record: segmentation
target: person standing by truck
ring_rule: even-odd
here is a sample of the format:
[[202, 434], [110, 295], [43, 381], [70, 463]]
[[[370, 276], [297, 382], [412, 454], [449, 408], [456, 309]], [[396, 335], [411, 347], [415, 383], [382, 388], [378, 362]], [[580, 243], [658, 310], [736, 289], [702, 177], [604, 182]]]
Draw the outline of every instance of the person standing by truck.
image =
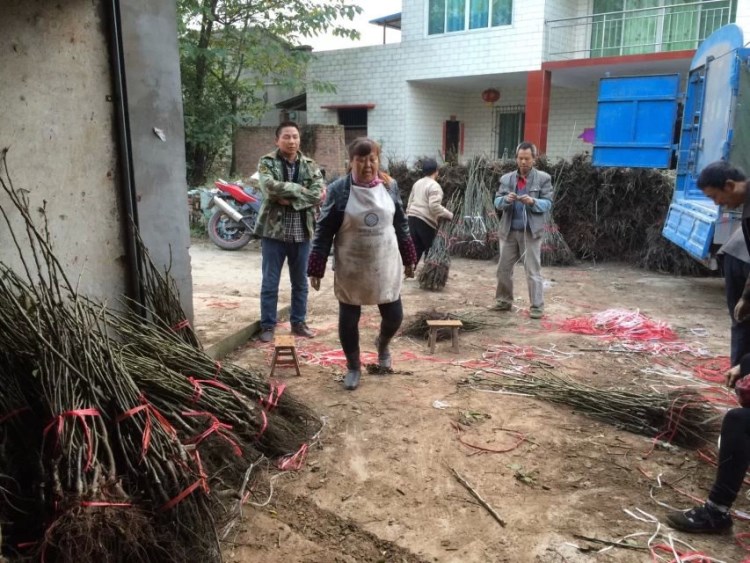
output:
[[[750, 250], [750, 192], [747, 177], [741, 169], [732, 165], [727, 161], [722, 160], [711, 163], [702, 170], [697, 180], [697, 185], [702, 192], [717, 205], [733, 209], [743, 206], [741, 225], [746, 248]], [[738, 323], [750, 318], [750, 277], [748, 277], [733, 312], [733, 317]]]
[[717, 253], [720, 258], [725, 284], [725, 293], [731, 321], [730, 366], [737, 366], [744, 355], [750, 353], [750, 321], [738, 322], [734, 317], [734, 310], [742, 295], [746, 281], [750, 275], [750, 254], [746, 245], [742, 229], [738, 228]]
[[[727, 387], [736, 388], [741, 408], [732, 409], [727, 412], [722, 422], [717, 473], [706, 502], [684, 511], [675, 511], [667, 515], [668, 522], [674, 529], [694, 533], [727, 533], [734, 527], [730, 509], [738, 495], [750, 463], [750, 382], [746, 379], [750, 372], [750, 354], [745, 354], [730, 370], [726, 376]], [[746, 253], [750, 253], [750, 192], [746, 175], [742, 170], [725, 161], [717, 161], [706, 166], [699, 175], [697, 185], [715, 204], [734, 209], [744, 204], [742, 216], [742, 230]], [[740, 324], [747, 320], [750, 309], [750, 276], [739, 287], [741, 293], [733, 311], [733, 320]], [[736, 353], [733, 340], [732, 354]], [[729, 292], [727, 288], [727, 298], [729, 304]]]

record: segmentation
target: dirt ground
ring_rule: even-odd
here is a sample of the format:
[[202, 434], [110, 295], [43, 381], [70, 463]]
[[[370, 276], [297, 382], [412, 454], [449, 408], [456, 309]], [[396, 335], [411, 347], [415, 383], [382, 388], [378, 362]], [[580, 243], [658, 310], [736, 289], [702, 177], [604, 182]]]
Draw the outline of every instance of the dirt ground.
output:
[[[527, 293], [521, 267], [516, 270], [516, 308], [507, 314], [488, 311], [494, 296], [494, 263], [453, 259], [448, 286], [440, 293], [423, 292], [413, 280], [404, 286], [405, 326], [417, 312], [432, 309], [469, 315], [483, 324], [481, 330], [460, 334], [461, 353], [450, 353], [450, 342], [439, 342], [434, 356], [429, 355], [424, 341], [401, 336], [393, 342], [395, 375], [366, 375], [355, 392], [343, 391], [337, 328], [337, 309], [330, 271], [319, 293], [311, 291], [308, 322], [317, 333], [314, 339], [296, 339], [303, 361], [301, 378], [285, 370], [279, 374], [290, 390], [318, 411], [326, 426], [300, 471], [283, 473], [276, 478], [273, 498], [266, 507], [248, 509], [239, 533], [226, 546], [226, 561], [307, 562], [525, 562], [652, 561], [648, 550], [615, 548], [596, 553], [607, 545], [580, 536], [611, 542], [632, 534], [639, 547], [658, 532], [652, 544], [673, 542], [679, 552], [691, 551], [679, 539], [716, 560], [737, 562], [750, 555], [733, 537], [688, 536], [651, 521], [649, 515], [663, 522], [667, 509], [656, 502], [686, 509], [695, 503], [690, 497], [705, 498], [715, 470], [691, 449], [656, 447], [651, 439], [626, 432], [563, 407], [527, 397], [485, 392], [469, 385], [473, 377], [498, 379], [497, 370], [551, 370], [600, 387], [621, 386], [651, 392], [651, 386], [684, 386], [697, 365], [704, 363], [689, 352], [701, 350], [713, 358], [708, 365], [719, 365], [728, 352], [729, 322], [720, 278], [681, 278], [654, 274], [625, 265], [582, 263], [574, 267], [546, 268], [546, 317], [540, 321], [529, 320]], [[196, 326], [205, 344], [257, 318], [260, 263], [257, 247], [231, 253], [197, 241], [192, 248]], [[672, 326], [685, 350], [667, 355], [607, 352], [602, 339], [565, 332], [562, 321], [615, 308], [637, 311]], [[272, 347], [252, 341], [230, 358], [237, 364], [269, 368]], [[375, 306], [363, 310], [361, 336], [365, 362], [372, 360], [379, 317]], [[451, 470], [457, 471], [505, 521], [504, 528], [457, 481]], [[750, 512], [750, 502], [742, 494], [735, 508]], [[746, 522], [736, 521], [735, 534], [750, 531]], [[281, 290], [281, 303], [289, 302], [288, 286]], [[661, 551], [666, 562], [675, 556]]]

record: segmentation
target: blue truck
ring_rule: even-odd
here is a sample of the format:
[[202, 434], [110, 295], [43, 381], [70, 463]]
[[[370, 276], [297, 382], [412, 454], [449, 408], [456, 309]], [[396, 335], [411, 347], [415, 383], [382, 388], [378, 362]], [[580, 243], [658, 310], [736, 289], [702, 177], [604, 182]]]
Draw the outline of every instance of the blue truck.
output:
[[750, 49], [744, 47], [743, 32], [736, 24], [729, 24], [717, 30], [700, 45], [693, 58], [681, 93], [683, 77], [678, 74], [603, 78], [600, 82], [592, 161], [595, 166], [669, 168], [676, 157], [676, 176], [675, 189], [663, 230], [664, 236], [710, 268], [716, 268], [715, 252], [740, 225], [740, 211], [721, 208], [712, 203], [697, 187], [696, 180], [703, 167], [716, 160], [726, 159], [750, 173]]

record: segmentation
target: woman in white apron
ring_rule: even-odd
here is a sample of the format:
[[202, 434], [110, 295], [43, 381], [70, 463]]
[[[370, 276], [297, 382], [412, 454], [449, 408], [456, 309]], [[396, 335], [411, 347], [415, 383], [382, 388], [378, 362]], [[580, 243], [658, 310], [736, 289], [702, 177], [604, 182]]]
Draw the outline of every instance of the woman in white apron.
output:
[[331, 247], [334, 246], [334, 292], [339, 302], [339, 336], [347, 361], [347, 371], [343, 386], [350, 391], [357, 388], [361, 375], [361, 368], [358, 324], [362, 305], [378, 305], [382, 320], [376, 343], [380, 368], [391, 368], [391, 356], [388, 345], [402, 323], [403, 311], [400, 297], [403, 277], [413, 277], [416, 260], [416, 253], [409, 231], [407, 220], [396, 182], [379, 169], [381, 153], [378, 143], [366, 138], [357, 138], [348, 147], [350, 173], [329, 185], [326, 200], [319, 216], [308, 262], [308, 274], [312, 288], [319, 290]]

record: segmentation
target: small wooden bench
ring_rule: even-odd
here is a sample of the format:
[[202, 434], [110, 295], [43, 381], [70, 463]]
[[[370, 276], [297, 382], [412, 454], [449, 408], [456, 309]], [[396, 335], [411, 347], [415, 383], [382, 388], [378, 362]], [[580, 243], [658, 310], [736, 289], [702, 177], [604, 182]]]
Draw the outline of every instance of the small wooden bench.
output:
[[461, 320], [428, 320], [426, 321], [429, 331], [429, 350], [431, 354], [434, 354], [438, 330], [442, 328], [449, 328], [451, 331], [451, 338], [452, 344], [451, 351], [458, 353], [459, 351], [459, 345], [458, 330], [463, 326]]
[[295, 339], [293, 335], [276, 335], [274, 341], [274, 354], [271, 365], [271, 369], [269, 377], [273, 377], [276, 367], [294, 367], [297, 377], [301, 375], [296, 349]]

